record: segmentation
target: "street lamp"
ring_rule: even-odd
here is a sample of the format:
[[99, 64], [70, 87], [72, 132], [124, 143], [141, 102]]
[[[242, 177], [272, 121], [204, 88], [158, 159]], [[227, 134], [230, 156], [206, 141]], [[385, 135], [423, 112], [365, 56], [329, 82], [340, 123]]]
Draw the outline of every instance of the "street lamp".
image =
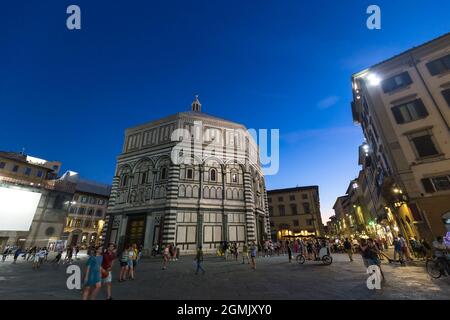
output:
[[371, 86], [376, 86], [380, 84], [381, 80], [379, 76], [377, 74], [373, 73], [369, 73], [366, 77], [366, 78]]

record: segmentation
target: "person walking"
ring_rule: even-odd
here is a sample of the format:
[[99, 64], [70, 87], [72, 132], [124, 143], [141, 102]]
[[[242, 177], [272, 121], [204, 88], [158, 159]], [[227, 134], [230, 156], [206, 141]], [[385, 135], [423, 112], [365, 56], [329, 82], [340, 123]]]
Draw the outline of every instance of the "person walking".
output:
[[400, 236], [399, 236], [395, 238], [394, 243], [394, 260], [397, 260], [397, 255], [398, 257], [398, 261], [402, 264], [400, 265], [404, 265], [403, 252], [402, 242]]
[[129, 245], [127, 249], [128, 258], [127, 262], [128, 266], [128, 279], [134, 280], [134, 267], [136, 256], [135, 250], [134, 249], [132, 245]]
[[348, 238], [345, 238], [344, 244], [344, 248], [349, 258], [350, 262], [353, 262], [353, 254], [352, 245]]
[[202, 266], [203, 260], [203, 255], [202, 246], [200, 245], [197, 250], [196, 257], [195, 256], [196, 266], [196, 270], [195, 274], [197, 275], [200, 270], [201, 270], [204, 275], [205, 273], [205, 271]]
[[299, 249], [299, 243], [297, 238], [294, 242], [294, 243], [293, 247], [294, 253], [298, 253]]
[[84, 280], [84, 286], [82, 296], [82, 300], [95, 300], [98, 293], [101, 288], [101, 267], [103, 258], [102, 253], [102, 248], [98, 247], [97, 249], [93, 248], [89, 248], [89, 256], [88, 260], [86, 264], [86, 268]]
[[167, 269], [167, 265], [170, 258], [170, 246], [168, 245], [167, 244], [163, 251], [163, 268], [161, 269], [165, 270]]
[[46, 253], [47, 253], [46, 248], [41, 248], [37, 255], [38, 257], [38, 267], [39, 269], [42, 265], [45, 259]]
[[311, 240], [308, 240], [306, 245], [307, 253], [308, 260], [312, 260], [313, 250], [313, 244]]
[[258, 248], [255, 242], [253, 242], [251, 247], [250, 248], [251, 259], [252, 269], [255, 270], [256, 268], [256, 259]]
[[237, 243], [235, 241], [233, 251], [234, 251], [235, 261], [239, 261], [238, 260], [239, 251]]
[[115, 249], [115, 245], [111, 243], [110, 243], [107, 249], [103, 254], [103, 257], [101, 267], [102, 280], [103, 284], [106, 288], [106, 291], [107, 295], [106, 300], [112, 300], [112, 270], [115, 258], [116, 258]]
[[384, 281], [385, 280], [383, 270], [382, 272], [381, 266], [381, 262], [379, 257], [380, 251], [377, 246], [374, 240], [370, 238], [369, 238], [367, 242], [366, 254], [367, 260], [367, 265], [369, 266], [374, 265], [378, 266], [379, 269], [382, 277], [382, 281]]
[[62, 249], [60, 248], [57, 249], [57, 254], [52, 262], [53, 264], [54, 265], [59, 266], [62, 256]]
[[178, 249], [177, 251], [177, 246], [174, 242], [172, 245], [172, 259], [173, 261], [177, 261], [178, 259], [177, 255]]
[[248, 253], [248, 247], [247, 243], [245, 243], [243, 244], [242, 255], [242, 264], [245, 264], [245, 259], [247, 259], [247, 263], [250, 264]]
[[292, 261], [292, 253], [291, 244], [288, 240], [286, 243], [286, 244], [288, 256], [289, 263], [293, 262]]
[[71, 264], [72, 262], [73, 251], [73, 247], [72, 246], [68, 246], [66, 251], [65, 262], [68, 262], [66, 263]]
[[410, 253], [407, 243], [406, 239], [402, 236], [404, 235], [400, 235], [400, 241], [402, 245], [402, 248], [403, 254], [407, 261], [411, 261], [413, 260]]
[[10, 250], [10, 247], [8, 246], [6, 246], [3, 252], [2, 258], [2, 262], [5, 262]]
[[33, 261], [37, 250], [36, 246], [35, 246], [31, 248], [28, 255], [26, 260], [29, 261], [31, 258], [31, 261]]
[[227, 260], [228, 255], [229, 245], [227, 241], [224, 241], [223, 248], [224, 255], [224, 259]]
[[32, 268], [34, 269], [38, 269], [40, 267], [39, 263], [40, 257], [40, 249], [38, 248], [36, 248], [36, 251], [34, 255], [33, 260]]
[[16, 264], [17, 259], [22, 252], [23, 251], [19, 248], [17, 248], [14, 254], [13, 264]]
[[122, 282], [127, 280], [128, 268], [128, 253], [125, 247], [124, 250], [122, 252], [121, 257], [119, 261], [121, 269], [120, 270], [119, 278], [119, 282]]

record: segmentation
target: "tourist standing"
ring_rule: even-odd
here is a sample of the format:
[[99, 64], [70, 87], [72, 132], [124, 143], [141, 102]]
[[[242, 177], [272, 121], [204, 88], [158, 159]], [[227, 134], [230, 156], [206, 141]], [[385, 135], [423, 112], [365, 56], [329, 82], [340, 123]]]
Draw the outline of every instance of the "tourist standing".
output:
[[346, 252], [347, 253], [351, 263], [352, 261], [353, 263], [353, 256], [352, 258], [353, 254], [352, 245], [348, 238], [345, 238], [344, 244], [344, 248]]
[[195, 256], [196, 266], [196, 270], [195, 274], [197, 275], [199, 271], [200, 269], [204, 275], [205, 273], [205, 271], [202, 266], [203, 260], [203, 255], [202, 246], [200, 245], [197, 250], [196, 257]]
[[89, 248], [89, 256], [88, 260], [86, 264], [86, 268], [84, 280], [84, 285], [82, 297], [83, 300], [95, 300], [98, 293], [101, 288], [101, 267], [103, 258], [102, 253], [102, 248], [98, 247], [97, 249], [93, 248]]
[[234, 244], [234, 249], [233, 249], [234, 251], [235, 261], [238, 261], [238, 254], [239, 256], [238, 246], [236, 242]]
[[101, 266], [102, 280], [103, 284], [106, 286], [107, 296], [106, 300], [112, 300], [112, 269], [114, 261], [116, 257], [115, 250], [115, 245], [111, 243], [110, 243], [107, 250], [103, 253], [103, 257]]

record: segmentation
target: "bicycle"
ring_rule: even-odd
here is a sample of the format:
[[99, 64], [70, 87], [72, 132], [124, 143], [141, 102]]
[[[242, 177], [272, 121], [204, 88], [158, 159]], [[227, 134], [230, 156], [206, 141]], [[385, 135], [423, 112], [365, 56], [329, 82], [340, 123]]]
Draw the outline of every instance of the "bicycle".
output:
[[450, 268], [449, 262], [445, 257], [445, 256], [442, 258], [438, 258], [434, 256], [433, 258], [427, 258], [426, 263], [426, 268], [427, 272], [432, 278], [437, 279], [446, 274], [450, 274], [449, 272]]

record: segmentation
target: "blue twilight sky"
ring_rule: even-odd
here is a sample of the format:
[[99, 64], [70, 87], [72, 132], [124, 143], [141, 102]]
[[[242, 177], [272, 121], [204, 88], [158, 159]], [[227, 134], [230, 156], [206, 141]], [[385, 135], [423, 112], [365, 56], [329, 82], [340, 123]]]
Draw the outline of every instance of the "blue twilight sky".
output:
[[[63, 170], [71, 169], [88, 178], [110, 183], [114, 172], [116, 156], [120, 153], [125, 128], [181, 111], [188, 110], [194, 94], [198, 93], [205, 112], [242, 123], [251, 128], [279, 128], [281, 137], [280, 172], [267, 178], [268, 189], [316, 184], [320, 186], [323, 221], [329, 218], [335, 198], [344, 193], [348, 184], [358, 173], [357, 147], [363, 140], [360, 128], [353, 125], [350, 110], [351, 90], [350, 75], [382, 60], [450, 31], [450, 2], [446, 0], [384, 1], [345, 0], [327, 1], [263, 1], [259, 0], [221, 1], [168, 0], [154, 1], [47, 0], [43, 1], [6, 1], [0, 7], [0, 105], [1, 115], [0, 150], [21, 151], [23, 147], [31, 155], [63, 162]], [[82, 31], [69, 31], [66, 27], [66, 7], [71, 4], [80, 5], [82, 14]], [[371, 4], [378, 4], [382, 11], [382, 31], [371, 31], [366, 28], [366, 8]]]

